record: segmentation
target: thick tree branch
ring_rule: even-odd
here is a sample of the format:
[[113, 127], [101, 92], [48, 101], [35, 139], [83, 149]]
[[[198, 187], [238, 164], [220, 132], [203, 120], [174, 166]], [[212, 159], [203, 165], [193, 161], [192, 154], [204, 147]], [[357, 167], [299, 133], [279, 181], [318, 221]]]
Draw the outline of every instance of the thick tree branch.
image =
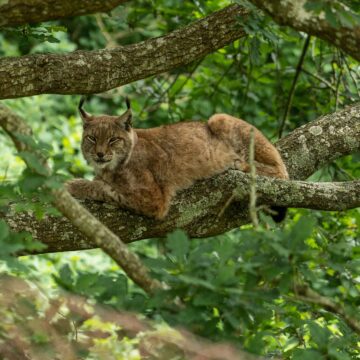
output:
[[47, 93], [68, 94], [78, 94], [99, 93], [152, 75], [161, 73], [182, 65], [188, 64], [231, 43], [246, 34], [238, 25], [238, 17], [247, 15], [248, 11], [237, 5], [232, 5], [207, 17], [166, 35], [128, 46], [111, 49], [94, 51], [77, 51], [65, 55], [53, 54], [27, 55], [19, 58], [13, 57], [7, 57], [0, 59], [0, 98], [13, 98]]
[[[146, 291], [150, 293], [156, 289], [162, 287], [160, 283], [149, 276], [148, 270], [141, 262], [137, 255], [130, 251], [122, 241], [93, 215], [88, 210], [83, 207], [63, 188], [57, 189], [46, 188], [53, 197], [52, 204], [59, 210], [82, 235], [86, 237], [91, 244], [104, 250], [126, 273], [132, 280]], [[4, 106], [0, 104], [0, 125], [10, 136], [14, 141], [16, 148], [20, 151], [35, 152], [26, 142], [19, 141], [17, 134], [26, 135], [31, 134], [31, 130], [24, 122], [21, 118], [13, 114]], [[47, 175], [51, 176], [51, 171], [46, 164], [45, 158], [40, 160], [44, 163]], [[37, 172], [31, 165], [27, 163], [28, 167], [34, 171]], [[7, 119], [6, 115], [10, 115]]]
[[287, 136], [281, 139], [276, 145], [282, 156], [286, 164], [291, 179], [304, 180], [325, 165], [340, 157], [360, 151], [360, 103], [347, 107], [339, 111], [322, 116], [318, 119], [296, 129]]
[[128, 0], [80, 0], [76, 1], [70, 0], [9, 0], [0, 2], [0, 27], [9, 27], [22, 25], [30, 23], [35, 23], [75, 16], [100, 12], [109, 12], [117, 6], [127, 1]]
[[[250, 180], [249, 176], [238, 171], [230, 171], [226, 173], [197, 183], [193, 187], [182, 192], [176, 197], [169, 214], [164, 221], [156, 221], [109, 205], [87, 201], [83, 202], [89, 210], [93, 214], [125, 242], [132, 242], [137, 240], [155, 237], [162, 237], [177, 228], [182, 228], [192, 237], [204, 237], [216, 235], [250, 222], [248, 211], [248, 197], [250, 186]], [[329, 210], [343, 210], [360, 206], [360, 181], [337, 183], [324, 183], [290, 182], [264, 178], [257, 178], [258, 204]], [[2, 216], [14, 230], [18, 231], [26, 229], [30, 230], [37, 239], [45, 242], [48, 246], [47, 252], [85, 249], [94, 247], [64, 218], [47, 217], [40, 221], [30, 214], [10, 212]], [[232, 194], [233, 189], [242, 189], [236, 192], [236, 198], [242, 201], [238, 203], [232, 203], [226, 210], [223, 215], [219, 216], [221, 209]]]
[[[318, 37], [334, 45], [353, 57], [356, 60], [360, 61], [360, 25], [358, 24], [351, 28], [343, 26], [335, 27], [327, 21], [323, 11], [318, 15], [317, 15], [304, 9], [307, 0], [299, 0], [295, 1], [289, 0], [249, 0], [270, 15], [273, 19], [281, 25], [286, 25], [298, 30]], [[344, 7], [344, 11], [350, 11]]]
[[[249, 222], [248, 209], [246, 196], [249, 185], [249, 177], [241, 172], [230, 171], [213, 178], [197, 182], [193, 187], [181, 192], [174, 201], [169, 215], [165, 221], [157, 221], [136, 215], [128, 211], [115, 208], [106, 204], [87, 201], [85, 203], [89, 210], [125, 242], [154, 237], [160, 237], [177, 228], [183, 228], [192, 237], [203, 237], [222, 233]], [[304, 179], [328, 162], [340, 157], [360, 150], [360, 105], [355, 105], [335, 113], [327, 115], [300, 128], [278, 142], [279, 147], [293, 179]], [[340, 210], [360, 206], [360, 191], [359, 182], [333, 183], [322, 183], [288, 182], [266, 178], [258, 178], [257, 188], [259, 203], [295, 207], [304, 207], [328, 210]], [[48, 245], [47, 251], [60, 251], [85, 249], [93, 247], [65, 218], [47, 217], [39, 222], [29, 213], [16, 213], [10, 212], [1, 215], [15, 231], [28, 230], [37, 238]], [[241, 202], [231, 204], [222, 216], [217, 216], [228, 199], [232, 194], [234, 189], [243, 189], [240, 193], [243, 197]], [[4, 121], [0, 111], [0, 123]]]

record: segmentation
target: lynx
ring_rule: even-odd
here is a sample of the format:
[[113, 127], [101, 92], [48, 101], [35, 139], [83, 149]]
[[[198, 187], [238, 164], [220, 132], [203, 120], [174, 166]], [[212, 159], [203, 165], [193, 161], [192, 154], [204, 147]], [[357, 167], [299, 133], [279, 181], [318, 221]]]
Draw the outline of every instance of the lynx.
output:
[[[236, 169], [246, 172], [250, 170], [248, 162], [250, 134], [250, 130], [254, 128], [256, 174], [284, 179], [288, 179], [287, 170], [277, 150], [264, 136], [261, 132], [245, 121], [226, 114], [215, 114], [206, 122], [184, 122], [147, 129], [133, 129], [132, 124], [132, 113], [129, 100], [126, 99], [127, 111], [120, 116], [99, 115], [94, 117], [83, 109], [84, 97], [78, 106], [83, 123], [83, 133], [81, 147], [85, 159], [94, 168], [96, 176], [93, 181], [75, 179], [67, 183], [68, 190], [75, 197], [114, 203], [144, 215], [158, 219], [164, 219], [168, 213], [171, 202], [177, 191], [189, 187], [197, 180], [206, 178], [230, 169]], [[285, 213], [280, 208], [279, 214], [273, 216], [276, 221], [281, 221]]]

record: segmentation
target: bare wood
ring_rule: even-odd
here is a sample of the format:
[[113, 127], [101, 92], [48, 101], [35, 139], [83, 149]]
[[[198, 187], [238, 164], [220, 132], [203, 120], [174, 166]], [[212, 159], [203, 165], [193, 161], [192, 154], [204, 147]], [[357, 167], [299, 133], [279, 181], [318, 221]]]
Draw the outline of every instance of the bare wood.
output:
[[[356, 60], [360, 61], [360, 25], [358, 24], [351, 28], [343, 26], [336, 28], [327, 21], [323, 16], [323, 12], [318, 15], [304, 9], [307, 0], [299, 0], [295, 1], [289, 0], [249, 0], [270, 15], [275, 21], [281, 25], [288, 25], [296, 30], [304, 32], [310, 35], [314, 35], [334, 45], [353, 57]], [[343, 3], [344, 11], [349, 12], [349, 10]]]
[[238, 25], [238, 17], [247, 15], [248, 11], [237, 5], [231, 5], [187, 26], [161, 37], [122, 47], [92, 51], [77, 51], [67, 54], [44, 54], [30, 55], [19, 57], [5, 57], [0, 59], [0, 98], [14, 98], [48, 93], [57, 94], [86, 94], [97, 93], [112, 89], [131, 82], [164, 72], [177, 67], [188, 64], [231, 43], [237, 39], [245, 36], [245, 32]]
[[102, 12], [109, 12], [117, 6], [127, 1], [128, 0], [79, 0], [75, 1], [71, 0], [9, 0], [4, 2], [0, 2], [0, 27], [10, 27], [33, 23], [41, 22], [69, 17]]

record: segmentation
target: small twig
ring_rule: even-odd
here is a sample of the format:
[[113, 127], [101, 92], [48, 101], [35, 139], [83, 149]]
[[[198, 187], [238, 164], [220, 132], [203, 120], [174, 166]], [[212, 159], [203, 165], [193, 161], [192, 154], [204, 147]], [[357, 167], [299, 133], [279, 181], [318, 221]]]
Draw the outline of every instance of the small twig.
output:
[[226, 210], [230, 205], [235, 198], [237, 197], [236, 194], [236, 190], [234, 190], [232, 194], [228, 199], [220, 210], [217, 216], [217, 219], [221, 218]]
[[339, 90], [342, 77], [343, 70], [343, 66], [340, 66], [340, 70], [336, 81], [336, 85], [335, 100], [335, 111], [338, 111], [339, 97]]
[[335, 93], [336, 92], [336, 88], [327, 80], [319, 75], [315, 73], [313, 73], [309, 71], [304, 68], [301, 70], [308, 75], [313, 77], [318, 80], [324, 84]]
[[255, 229], [258, 228], [259, 224], [257, 213], [256, 202], [256, 178], [255, 155], [255, 136], [254, 129], [255, 128], [251, 127], [250, 134], [249, 155], [250, 177], [250, 192], [249, 211], [250, 217], [252, 222]]
[[[356, 81], [358, 80], [354, 78], [353, 73], [353, 69], [351, 69], [346, 58], [346, 56], [342, 55], [342, 58], [348, 71], [349, 75], [352, 80], [354, 84], [355, 89], [356, 89], [358, 97], [360, 98], [360, 94], [359, 81]], [[354, 73], [359, 77], [356, 72]]]
[[285, 125], [288, 120], [291, 108], [297, 82], [298, 79], [300, 74], [305, 57], [306, 53], [310, 43], [311, 37], [312, 36], [308, 35], [305, 41], [299, 61], [297, 65], [295, 74], [286, 104], [285, 111], [279, 130], [279, 138], [283, 137], [282, 136]]
[[[178, 73], [174, 78], [167, 88], [164, 90], [162, 92], [157, 98], [157, 99], [156, 103], [150, 106], [151, 110], [152, 111], [156, 110], [160, 105], [162, 101], [166, 94], [168, 97], [168, 103], [181, 91], [190, 79], [202, 62], [204, 60], [202, 59], [196, 63], [184, 81], [174, 93], [170, 98], [169, 93], [171, 89], [175, 84], [179, 78], [182, 74], [183, 73]], [[145, 103], [139, 114], [139, 118], [146, 111], [148, 111], [148, 103], [150, 102], [150, 98], [148, 98]], [[169, 108], [170, 108], [170, 104], [169, 104]]]
[[339, 304], [334, 302], [328, 298], [321, 295], [306, 285], [295, 285], [295, 299], [321, 306], [328, 311], [332, 313], [341, 317], [350, 328], [360, 335], [360, 322], [356, 319], [355, 319], [353, 315], [348, 314], [343, 307]]
[[106, 48], [110, 48], [117, 47], [118, 45], [111, 36], [107, 30], [105, 25], [100, 14], [96, 14], [95, 16], [96, 22], [99, 28], [101, 33], [105, 39], [107, 43], [106, 46]]
[[209, 99], [212, 99], [215, 94], [217, 93], [219, 86], [222, 81], [228, 74], [237, 62], [236, 59], [226, 68], [226, 69], [217, 81], [213, 86], [213, 90], [209, 97]]

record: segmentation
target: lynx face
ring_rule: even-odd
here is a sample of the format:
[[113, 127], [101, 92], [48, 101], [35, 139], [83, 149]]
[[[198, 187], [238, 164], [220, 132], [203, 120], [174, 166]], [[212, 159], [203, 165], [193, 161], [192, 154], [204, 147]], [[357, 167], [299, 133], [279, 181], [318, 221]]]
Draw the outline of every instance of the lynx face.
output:
[[135, 134], [131, 127], [131, 112], [129, 109], [126, 113], [120, 116], [91, 116], [85, 112], [81, 113], [84, 125], [82, 141], [81, 147], [84, 157], [87, 161], [97, 172], [106, 169], [112, 170], [119, 166], [124, 166], [130, 158], [135, 142], [134, 138]]

